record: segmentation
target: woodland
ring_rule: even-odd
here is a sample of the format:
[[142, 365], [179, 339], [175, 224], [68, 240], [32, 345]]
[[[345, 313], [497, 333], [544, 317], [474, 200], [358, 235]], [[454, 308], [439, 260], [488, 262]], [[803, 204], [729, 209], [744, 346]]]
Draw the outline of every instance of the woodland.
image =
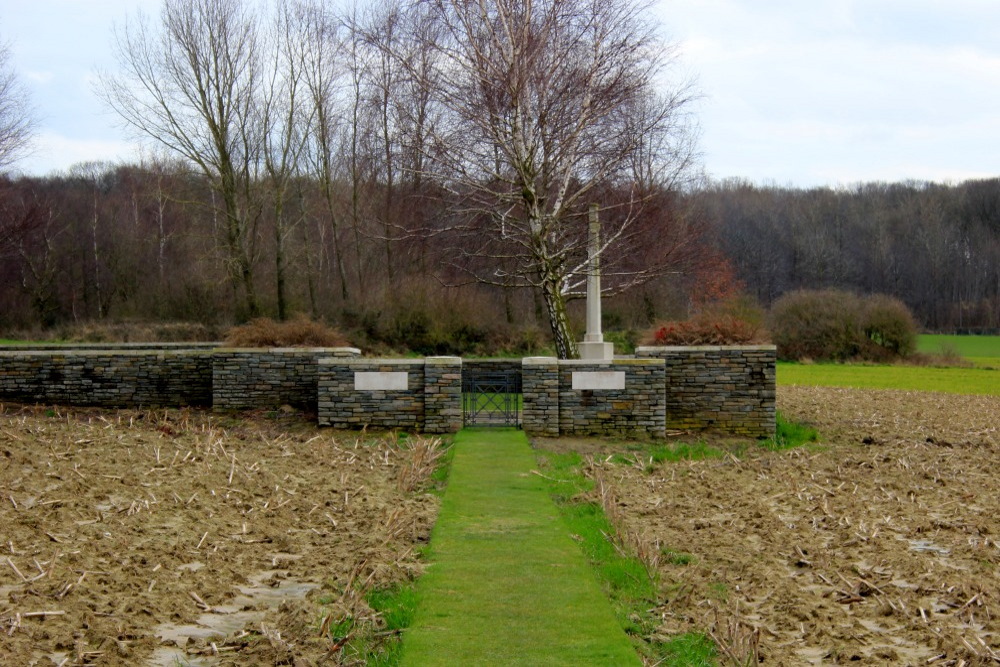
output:
[[[587, 218], [592, 210], [601, 219], [605, 331], [634, 338], [660, 321], [684, 319], [720, 300], [739, 298], [766, 308], [789, 290], [830, 288], [895, 296], [910, 308], [922, 328], [933, 332], [996, 333], [1000, 328], [1000, 181], [870, 183], [807, 189], [704, 177], [698, 161], [694, 85], [675, 77], [674, 47], [660, 38], [643, 5], [625, 0], [463, 3], [377, 3], [364, 12], [334, 14], [320, 1], [277, 2], [265, 15], [236, 0], [164, 0], [160, 14], [126, 24], [115, 36], [121, 71], [103, 78], [98, 94], [151, 149], [132, 164], [89, 162], [44, 177], [17, 175], [15, 155], [25, 147], [33, 123], [24, 108], [1, 106], [0, 142], [0, 337], [51, 336], [94, 322], [183, 322], [201, 325], [204, 337], [256, 317], [306, 317], [335, 325], [357, 345], [432, 353], [525, 353], [547, 348], [571, 357], [581, 333]], [[17, 78], [4, 51], [0, 56], [0, 101], [17, 99]]]

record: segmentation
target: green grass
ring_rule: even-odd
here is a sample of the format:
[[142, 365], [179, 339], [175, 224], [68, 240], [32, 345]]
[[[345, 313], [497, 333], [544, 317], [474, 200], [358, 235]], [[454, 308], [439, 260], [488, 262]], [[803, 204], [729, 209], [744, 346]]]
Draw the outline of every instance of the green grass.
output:
[[762, 441], [760, 445], [773, 451], [789, 449], [817, 442], [820, 436], [816, 429], [804, 424], [789, 421], [778, 411], [776, 415], [776, 430], [774, 438]]
[[919, 352], [930, 354], [939, 354], [952, 349], [965, 358], [972, 360], [993, 360], [1000, 363], [1000, 336], [945, 335], [926, 335], [919, 335], [917, 348]]
[[867, 389], [895, 389], [917, 391], [935, 391], [960, 394], [1000, 395], [1000, 370], [985, 368], [936, 368], [912, 366], [878, 366], [843, 364], [803, 364], [779, 362], [777, 366], [777, 384], [781, 386], [796, 385], [849, 387]]
[[[660, 619], [649, 611], [659, 603], [659, 584], [656, 572], [649, 572], [640, 560], [624, 552], [608, 538], [616, 533], [600, 506], [593, 502], [580, 500], [580, 494], [590, 490], [594, 484], [581, 473], [582, 457], [576, 453], [560, 453], [542, 452], [540, 456], [540, 467], [552, 496], [598, 577], [604, 592], [612, 602], [618, 622], [632, 636], [635, 647], [649, 662], [667, 667], [696, 666], [713, 666], [717, 663], [715, 646], [707, 636], [697, 633], [684, 634], [663, 643], [648, 643], [647, 639], [658, 627]], [[723, 454], [702, 444], [692, 448], [655, 445], [652, 449], [665, 454], [661, 460], [675, 461], [712, 457]], [[663, 553], [671, 562], [686, 564], [692, 562], [692, 555], [667, 550]]]
[[716, 647], [710, 638], [703, 634], [697, 633], [687, 633], [673, 638], [663, 646], [663, 665], [678, 667], [716, 667], [718, 663]]
[[415, 587], [413, 583], [392, 589], [372, 591], [366, 596], [366, 600], [371, 608], [382, 616], [386, 624], [382, 634], [388, 637], [387, 641], [381, 642], [376, 650], [369, 649], [364, 656], [367, 667], [394, 667], [399, 664], [402, 648], [401, 633], [411, 626], [418, 602]]
[[523, 432], [512, 430], [461, 431], [456, 437], [451, 472], [432, 536], [428, 571], [417, 583], [418, 606], [414, 620], [403, 641], [402, 665], [640, 665], [639, 660], [581, 552], [546, 491], [546, 480], [532, 472], [537, 465]]

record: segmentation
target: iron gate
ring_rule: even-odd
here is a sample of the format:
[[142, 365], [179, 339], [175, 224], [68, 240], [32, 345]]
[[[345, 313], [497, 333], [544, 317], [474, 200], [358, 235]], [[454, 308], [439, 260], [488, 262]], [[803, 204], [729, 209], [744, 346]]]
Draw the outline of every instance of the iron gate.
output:
[[466, 427], [484, 426], [501, 427], [520, 427], [520, 411], [522, 396], [521, 375], [520, 371], [480, 371], [463, 372], [463, 422]]

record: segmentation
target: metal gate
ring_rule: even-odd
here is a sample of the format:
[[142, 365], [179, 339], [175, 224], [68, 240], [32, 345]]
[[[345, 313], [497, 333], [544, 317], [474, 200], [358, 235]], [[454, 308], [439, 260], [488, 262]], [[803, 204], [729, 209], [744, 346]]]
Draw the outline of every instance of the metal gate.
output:
[[463, 422], [465, 427], [520, 427], [520, 409], [522, 397], [521, 375], [520, 371], [473, 371], [463, 373]]

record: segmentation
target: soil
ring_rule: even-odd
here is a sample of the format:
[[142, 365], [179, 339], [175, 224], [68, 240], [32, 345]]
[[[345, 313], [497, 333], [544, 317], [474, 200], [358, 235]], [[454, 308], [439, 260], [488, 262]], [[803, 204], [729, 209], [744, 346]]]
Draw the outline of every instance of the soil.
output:
[[417, 549], [428, 540], [439, 502], [426, 488], [437, 441], [353, 435], [319, 429], [294, 413], [223, 416], [197, 411], [106, 411], [0, 405], [0, 664], [199, 665], [357, 663], [333, 629], [346, 616], [375, 635], [381, 621], [365, 602], [364, 592], [409, 581], [420, 572]]
[[654, 554], [664, 597], [656, 608], [662, 637], [709, 629], [723, 651], [742, 659], [756, 652], [762, 664], [979, 665], [1000, 663], [1000, 498], [996, 473], [1000, 468], [1000, 398], [917, 392], [792, 387], [779, 389], [778, 408], [788, 419], [813, 425], [821, 432], [820, 444], [779, 452], [753, 447], [718, 460], [626, 466], [595, 456], [589, 472], [606, 480], [630, 536]]
[[[417, 439], [378, 438], [317, 429], [295, 414], [222, 416], [196, 411], [104, 411], [4, 406], [0, 416], [0, 664], [304, 665], [360, 662], [330, 628], [347, 616], [378, 631], [379, 619], [365, 603], [362, 593], [411, 579], [420, 572], [419, 547], [427, 541], [439, 502], [425, 487], [432, 457]], [[759, 654], [762, 664], [979, 665], [1000, 663], [1000, 504], [995, 471], [1000, 469], [1000, 398], [927, 393], [796, 387], [779, 389], [778, 407], [787, 418], [818, 427], [821, 443], [778, 453], [751, 446], [718, 460], [626, 466], [599, 455], [611, 445], [598, 441], [561, 443], [593, 453], [590, 472], [605, 479], [630, 543], [643, 545], [658, 572], [663, 594], [654, 609], [662, 638], [709, 629], [724, 651], [740, 656]]]

